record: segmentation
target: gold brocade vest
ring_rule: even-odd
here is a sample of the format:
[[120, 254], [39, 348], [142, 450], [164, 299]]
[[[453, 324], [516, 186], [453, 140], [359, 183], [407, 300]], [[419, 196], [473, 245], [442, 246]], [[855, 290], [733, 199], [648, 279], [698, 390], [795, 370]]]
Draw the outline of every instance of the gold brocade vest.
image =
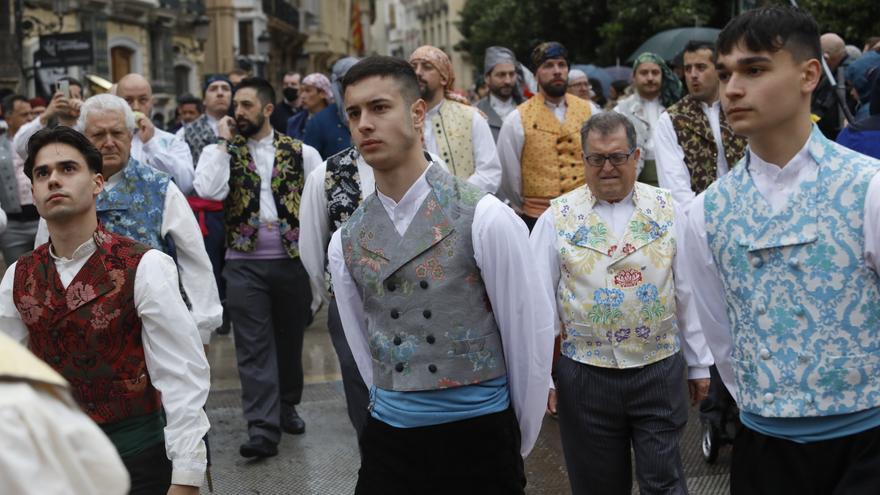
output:
[[432, 126], [439, 156], [444, 160], [452, 174], [457, 177], [466, 180], [474, 173], [475, 168], [472, 132], [474, 108], [445, 98], [439, 108], [438, 115], [433, 118]]
[[553, 199], [578, 187], [585, 183], [585, 169], [582, 157], [580, 130], [584, 122], [591, 117], [591, 109], [589, 103], [572, 95], [565, 95], [567, 108], [564, 122], [560, 123], [551, 109], [547, 107], [543, 96], [539, 93], [518, 107], [523, 126], [525, 138], [521, 157], [522, 179], [522, 194], [524, 198], [534, 198]]

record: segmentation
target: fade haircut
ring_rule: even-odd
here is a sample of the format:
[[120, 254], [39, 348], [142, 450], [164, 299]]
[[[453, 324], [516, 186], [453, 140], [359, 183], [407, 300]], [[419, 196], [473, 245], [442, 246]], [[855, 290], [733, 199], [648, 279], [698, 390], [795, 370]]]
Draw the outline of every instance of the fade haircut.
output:
[[376, 55], [364, 58], [352, 66], [341, 80], [343, 96], [349, 86], [369, 77], [388, 77], [394, 80], [397, 84], [405, 102], [410, 105], [421, 97], [416, 73], [409, 63], [403, 59], [387, 56], [380, 56]]
[[30, 138], [27, 145], [27, 156], [24, 163], [24, 172], [28, 179], [33, 180], [33, 171], [36, 156], [41, 149], [48, 145], [55, 143], [65, 144], [77, 149], [84, 158], [89, 169], [96, 173], [102, 173], [103, 167], [102, 155], [94, 145], [84, 135], [70, 127], [62, 126], [41, 129]]
[[807, 13], [789, 6], [771, 6], [748, 11], [732, 19], [719, 34], [717, 40], [717, 54], [729, 54], [737, 44], [741, 43], [749, 50], [755, 52], [776, 52], [783, 49], [789, 52], [798, 63], [811, 59], [821, 59], [822, 55], [818, 25], [812, 16]]
[[243, 79], [235, 89], [236, 92], [245, 88], [253, 88], [256, 92], [262, 107], [264, 107], [269, 104], [274, 104], [275, 100], [275, 92], [271, 84], [265, 79], [257, 77], [252, 77]]
[[693, 53], [702, 50], [709, 50], [712, 54], [712, 58], [714, 58], [716, 53], [716, 48], [714, 43], [707, 41], [691, 40], [686, 44], [684, 48], [683, 53]]
[[629, 150], [634, 150], [637, 146], [637, 136], [635, 128], [632, 122], [624, 115], [614, 111], [606, 111], [593, 116], [584, 123], [581, 129], [581, 140], [584, 158], [588, 155], [587, 140], [588, 136], [591, 131], [596, 132], [602, 136], [606, 136], [615, 132], [622, 127], [625, 129]]

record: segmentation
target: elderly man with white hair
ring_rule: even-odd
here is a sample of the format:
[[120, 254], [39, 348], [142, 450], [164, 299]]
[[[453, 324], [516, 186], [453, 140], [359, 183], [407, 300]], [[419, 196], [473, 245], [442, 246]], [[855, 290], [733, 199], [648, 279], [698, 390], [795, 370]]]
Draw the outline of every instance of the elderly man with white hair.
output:
[[[77, 127], [101, 153], [103, 161], [104, 190], [96, 197], [97, 216], [107, 231], [133, 239], [172, 256], [175, 260], [180, 274], [181, 289], [197, 325], [204, 345], [208, 344], [212, 330], [220, 326], [222, 318], [222, 309], [210, 262], [203, 243], [200, 229], [184, 195], [167, 174], [147, 166], [131, 156], [133, 134], [136, 128], [135, 117], [129, 105], [120, 97], [108, 94], [91, 96], [81, 107]], [[41, 245], [49, 240], [45, 220], [40, 221], [35, 246]]]

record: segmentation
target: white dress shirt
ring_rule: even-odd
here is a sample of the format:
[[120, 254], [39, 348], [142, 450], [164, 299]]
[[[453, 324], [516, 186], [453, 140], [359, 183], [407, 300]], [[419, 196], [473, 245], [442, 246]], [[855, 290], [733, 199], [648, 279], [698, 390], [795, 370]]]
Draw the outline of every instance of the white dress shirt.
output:
[[[499, 133], [497, 144], [497, 150], [503, 171], [501, 187], [499, 191], [499, 197], [507, 200], [519, 211], [522, 206], [522, 167], [520, 161], [525, 140], [525, 135], [519, 110], [515, 109], [505, 118]], [[553, 113], [560, 122], [564, 122], [567, 109], [566, 99], [562, 99], [558, 105], [545, 100], [545, 104]]]
[[132, 139], [130, 155], [137, 160], [172, 176], [180, 190], [185, 194], [190, 194], [192, 190], [192, 182], [194, 175], [194, 168], [190, 151], [185, 141], [161, 129], [155, 128], [153, 137], [145, 143], [141, 141], [139, 133], [135, 133]]
[[498, 98], [490, 92], [489, 97], [489, 103], [491, 107], [500, 118], [503, 121], [507, 116], [509, 114], [516, 109], [517, 105], [512, 97], [505, 100]]
[[[687, 205], [696, 195], [691, 186], [691, 177], [690, 172], [685, 162], [684, 152], [678, 141], [677, 135], [668, 112], [662, 112], [653, 131], [653, 142], [659, 183], [660, 187], [670, 190], [676, 202], [681, 205]], [[723, 144], [720, 123], [721, 108], [719, 100], [709, 105], [701, 102], [701, 107], [708, 120], [715, 144], [717, 153], [716, 165], [718, 178], [726, 174], [729, 170]]]
[[[528, 232], [521, 220], [493, 195], [485, 195], [477, 204], [471, 229], [475, 261], [481, 272], [503, 343], [511, 401], [517, 416], [522, 434], [521, 454], [525, 457], [531, 450], [537, 437], [546, 406], [553, 342], [552, 300], [542, 291], [530, 291], [539, 281], [527, 240]], [[367, 388], [373, 387], [373, 371], [363, 304], [360, 293], [344, 261], [340, 230], [333, 234], [328, 251], [329, 265], [341, 319], [347, 340]], [[399, 203], [377, 191], [378, 198], [398, 232], [403, 235], [431, 190], [424, 173], [410, 188]]]
[[[134, 304], [142, 323], [142, 337], [146, 365], [152, 384], [161, 394], [161, 400], [167, 423], [164, 432], [167, 455], [172, 462], [172, 484], [201, 486], [206, 467], [206, 449], [202, 439], [209, 429], [209, 422], [202, 408], [207, 400], [210, 384], [209, 367], [195, 323], [180, 296], [176, 266], [171, 258], [157, 250], [151, 249], [143, 255], [137, 268], [134, 283]], [[27, 345], [29, 332], [12, 300], [16, 262], [7, 269], [0, 285], [0, 330], [22, 344]], [[89, 239], [76, 250], [70, 259], [59, 257], [50, 250], [62, 284], [66, 288], [96, 250], [95, 240]]]
[[[466, 180], [470, 183], [489, 193], [494, 194], [498, 191], [502, 178], [502, 169], [499, 160], [493, 136], [487, 121], [475, 107], [473, 112], [471, 136], [474, 156], [474, 173]], [[441, 106], [445, 103], [445, 99], [428, 111], [423, 128], [423, 139], [425, 149], [435, 155], [439, 155], [439, 150], [434, 133], [433, 119], [438, 116]]]
[[[716, 366], [722, 379], [733, 397], [738, 398], [731, 360], [732, 336], [727, 310], [727, 300], [719, 272], [707, 239], [704, 204], [705, 193], [700, 193], [691, 203], [688, 210], [688, 226], [686, 234], [684, 255], [688, 262], [686, 268], [691, 285], [699, 290], [694, 291], [694, 307], [704, 334], [715, 358]], [[779, 212], [785, 207], [792, 195], [798, 192], [802, 183], [816, 178], [819, 166], [808, 153], [809, 139], [804, 147], [783, 168], [765, 161], [749, 150], [749, 172], [756, 188], [763, 198], [767, 200], [774, 212]], [[870, 182], [866, 196], [864, 211], [864, 254], [867, 266], [880, 274], [880, 174], [876, 174]]]
[[[685, 215], [681, 208], [674, 207], [674, 224], [671, 231], [677, 247], [672, 261], [676, 296], [676, 314], [681, 340], [681, 347], [688, 366], [688, 379], [709, 378], [709, 368], [713, 363], [713, 357], [691, 309], [694, 285], [690, 283], [684, 270], [687, 258], [681, 252], [681, 243], [685, 220]], [[542, 288], [552, 300], [557, 302], [554, 306], [554, 318], [557, 335], [561, 327], [559, 315], [563, 310], [556, 297], [561, 273], [556, 222], [553, 208], [549, 208], [539, 218], [530, 236], [530, 242], [542, 280]], [[618, 238], [622, 238], [631, 218], [636, 210], [631, 191], [622, 201], [611, 203], [597, 199], [592, 210], [609, 226]], [[584, 294], [585, 299], [590, 297]]]
[[[192, 305], [192, 315], [198, 326], [202, 341], [205, 345], [209, 344], [213, 330], [221, 326], [223, 309], [221, 305], [211, 263], [206, 252], [200, 228], [185, 197], [173, 182], [167, 186], [160, 235], [163, 239], [170, 234], [175, 244], [180, 277], [184, 290]], [[45, 220], [41, 218], [39, 223], [35, 241], [35, 248], [49, 241], [49, 235]], [[109, 191], [122, 181], [122, 173], [117, 173], [107, 179], [103, 187]]]

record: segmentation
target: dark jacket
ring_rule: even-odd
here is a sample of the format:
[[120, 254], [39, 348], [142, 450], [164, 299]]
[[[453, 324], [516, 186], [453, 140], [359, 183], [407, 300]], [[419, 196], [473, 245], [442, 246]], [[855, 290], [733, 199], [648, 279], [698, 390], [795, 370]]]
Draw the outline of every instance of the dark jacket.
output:
[[337, 104], [333, 103], [317, 113], [306, 123], [304, 133], [303, 142], [317, 149], [322, 158], [326, 159], [351, 146], [351, 137], [347, 122], [341, 122], [339, 117]]

